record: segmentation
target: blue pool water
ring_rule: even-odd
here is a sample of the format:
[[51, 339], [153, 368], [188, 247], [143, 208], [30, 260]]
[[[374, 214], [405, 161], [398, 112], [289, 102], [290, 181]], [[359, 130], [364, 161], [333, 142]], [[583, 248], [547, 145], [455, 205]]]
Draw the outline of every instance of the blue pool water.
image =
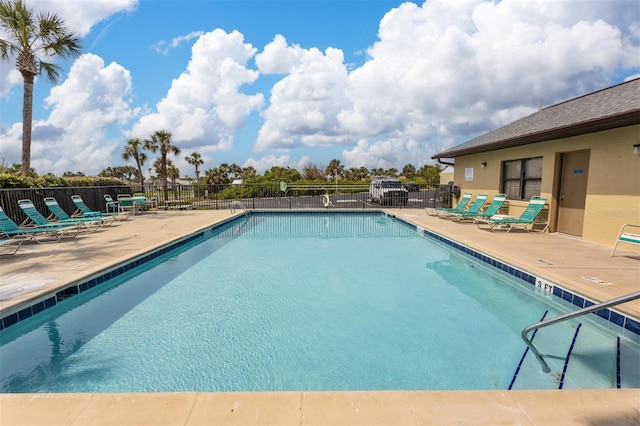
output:
[[[519, 332], [545, 315], [553, 316], [569, 311], [565, 304], [504, 273], [494, 271], [466, 255], [429, 240], [401, 222], [380, 214], [251, 215], [215, 230], [197, 240], [0, 332], [0, 392], [113, 392], [319, 390], [505, 389], [514, 384], [514, 373], [520, 363], [522, 376], [515, 381], [520, 387], [537, 388], [553, 387], [566, 379], [566, 387], [615, 387], [616, 367], [616, 335], [594, 320], [571, 321], [538, 338], [554, 372], [544, 375], [531, 355], [521, 364], [525, 347]], [[573, 378], [561, 377], [572, 334], [578, 327], [587, 338], [573, 349]], [[637, 342], [624, 338], [622, 345], [628, 351], [637, 351]]]

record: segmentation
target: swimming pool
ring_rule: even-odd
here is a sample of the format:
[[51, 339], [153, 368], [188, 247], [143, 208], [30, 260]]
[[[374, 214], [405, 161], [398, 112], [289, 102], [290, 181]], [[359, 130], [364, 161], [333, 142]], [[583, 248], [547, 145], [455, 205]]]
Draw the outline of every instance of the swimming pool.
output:
[[[430, 389], [507, 389], [525, 349], [518, 332], [549, 310], [548, 317], [566, 311], [563, 302], [477, 260], [428, 239], [418, 230], [383, 214], [322, 214], [307, 215], [291, 214], [258, 214], [224, 225], [142, 265], [2, 331], [0, 382], [3, 392], [71, 392], [279, 390]], [[577, 327], [589, 343], [584, 349], [574, 349], [569, 368], [586, 363], [587, 371], [604, 369], [616, 352], [601, 359], [587, 356], [615, 342], [616, 337], [592, 321], [580, 321], [552, 333], [537, 336], [535, 343], [561, 339], [557, 349], [553, 343], [550, 354], [555, 366], [553, 375], [543, 375], [535, 364], [527, 374], [534, 388], [558, 381], [572, 334]], [[589, 387], [605, 387], [594, 378], [588, 379]], [[621, 345], [633, 349], [636, 342], [625, 339]], [[579, 377], [588, 374], [580, 368]]]

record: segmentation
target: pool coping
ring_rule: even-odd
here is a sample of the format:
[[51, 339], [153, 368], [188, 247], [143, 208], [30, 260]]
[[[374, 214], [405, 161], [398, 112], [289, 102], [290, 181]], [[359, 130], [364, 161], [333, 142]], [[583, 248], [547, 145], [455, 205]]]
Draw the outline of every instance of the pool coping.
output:
[[[517, 424], [528, 425], [549, 425], [640, 424], [640, 389], [594, 389], [566, 390], [393, 391], [328, 392], [162, 393], [121, 393], [107, 394], [87, 393], [65, 394], [0, 394], [0, 425], [30, 424], [55, 425], [111, 424], [126, 425], [153, 424], [255, 424], [304, 425], [334, 424], [369, 425], [405, 424], [474, 425]], [[125, 233], [156, 231], [171, 227], [171, 238], [164, 233], [146, 241], [145, 252], [176, 240], [176, 235], [184, 236], [207, 228], [229, 218], [229, 212], [189, 211], [136, 217], [135, 224], [122, 224]], [[459, 240], [480, 248], [495, 249], [489, 240], [494, 240], [504, 249], [503, 242], [511, 249], [519, 237], [546, 250], [549, 244], [572, 248], [574, 244], [562, 244], [563, 238], [550, 238], [545, 235], [522, 235], [512, 233], [495, 237], [450, 225], [427, 216], [423, 209], [402, 209], [391, 214], [407, 216], [412, 223], [429, 225], [446, 235], [459, 236]], [[39, 245], [30, 245], [9, 264], [28, 272], [30, 263], [40, 264], [41, 253], [49, 249]], [[617, 283], [617, 277], [637, 277], [637, 261], [617, 258], [612, 266], [628, 272], [601, 277]], [[594, 293], [580, 278], [563, 270], [548, 270], [547, 278], [559, 277], [575, 288]], [[124, 251], [131, 259], [141, 253], [132, 245], [106, 258], [102, 256], [94, 264], [105, 265], [120, 262]], [[609, 262], [610, 247], [601, 247], [588, 244], [585, 249], [592, 253], [597, 267]], [[618, 294], [622, 288], [606, 287], [595, 292], [595, 299], [606, 300]], [[83, 248], [105, 243], [103, 237], [95, 236]], [[516, 255], [517, 261], [535, 263], [536, 257], [523, 259]], [[163, 223], [146, 225], [146, 220], [162, 219]], [[546, 265], [534, 265], [543, 274], [547, 273]], [[184, 226], [184, 217], [189, 217], [190, 225]], [[513, 257], [513, 252], [507, 250], [505, 258]], [[638, 313], [636, 306], [629, 306], [631, 312]], [[119, 238], [108, 235], [106, 242]], [[59, 279], [59, 286], [66, 281]]]

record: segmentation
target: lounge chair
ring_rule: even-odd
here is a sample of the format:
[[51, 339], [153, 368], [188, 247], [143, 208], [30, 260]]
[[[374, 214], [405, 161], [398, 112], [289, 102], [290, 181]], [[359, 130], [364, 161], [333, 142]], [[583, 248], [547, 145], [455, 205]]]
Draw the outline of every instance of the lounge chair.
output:
[[631, 244], [640, 245], [640, 225], [630, 224], [626, 224], [621, 227], [615, 243], [610, 256], [614, 256], [617, 247], [620, 242]]
[[12, 247], [14, 251], [8, 252], [0, 252], [1, 255], [11, 255], [16, 253], [17, 251], [21, 246], [24, 241], [24, 239], [1, 239], [0, 242], [0, 247]]
[[135, 202], [130, 194], [117, 194], [117, 198], [119, 205], [119, 211], [122, 213], [127, 213], [135, 215], [137, 207]]
[[121, 212], [113, 213], [105, 213], [97, 211], [92, 211], [84, 202], [81, 196], [77, 195], [72, 195], [71, 198], [75, 205], [76, 205], [77, 209], [71, 216], [73, 218], [78, 218], [82, 217], [87, 218], [102, 218], [102, 219], [110, 217], [120, 220], [124, 220], [129, 216], [119, 213]]
[[49, 228], [55, 229], [56, 228], [64, 228], [63, 234], [66, 235], [75, 236], [75, 234], [67, 232], [78, 227], [82, 227], [86, 228], [86, 224], [74, 220], [67, 222], [51, 222], [41, 214], [35, 207], [31, 200], [24, 199], [18, 201], [18, 205], [27, 217], [19, 226], [22, 228], [32, 228], [37, 227], [42, 229]]
[[439, 208], [425, 207], [427, 214], [431, 216], [436, 216], [443, 215], [447, 213], [464, 211], [470, 200], [472, 195], [471, 193], [464, 193], [461, 198], [456, 207], [452, 208]]
[[450, 211], [445, 212], [440, 216], [446, 218], [452, 218], [456, 216], [454, 215], [460, 214], [464, 214], [477, 215], [480, 211], [486, 202], [487, 198], [487, 194], [479, 194], [474, 201], [469, 207], [468, 209], [459, 211], [460, 210]]
[[46, 197], [44, 200], [45, 204], [51, 213], [47, 218], [50, 222], [59, 223], [74, 223], [83, 224], [88, 227], [95, 226], [96, 228], [112, 224], [115, 219], [110, 217], [106, 218], [98, 217], [86, 217], [73, 218], [66, 213], [60, 206], [56, 199], [52, 197]]
[[119, 209], [119, 203], [116, 201], [114, 201], [110, 194], [104, 194], [103, 196], [105, 200], [106, 204], [106, 211], [107, 213], [112, 212], [117, 213]]
[[0, 233], [10, 238], [17, 239], [34, 240], [40, 243], [47, 242], [55, 242], [60, 240], [64, 234], [75, 237], [78, 233], [81, 227], [75, 226], [42, 226], [27, 228], [22, 228], [17, 224], [8, 216], [0, 206]]
[[[493, 217], [484, 219], [477, 219], [475, 222], [479, 227], [488, 226], [491, 231], [500, 230], [505, 230], [509, 232], [514, 229], [521, 229], [529, 232], [529, 226], [534, 224], [537, 217], [543, 209], [546, 204], [546, 198], [544, 197], [532, 196], [527, 207], [518, 218], [505, 215], [494, 215]], [[545, 220], [544, 225], [545, 225], [541, 232], [543, 232], [548, 228], [548, 224]]]
[[158, 208], [157, 198], [155, 196], [151, 197], [147, 197], [144, 193], [134, 193], [132, 198], [136, 206], [136, 211], [145, 211], [150, 212], [153, 208], [157, 214]]
[[496, 194], [493, 199], [490, 205], [484, 210], [480, 212], [474, 213], [470, 211], [464, 211], [455, 213], [450, 215], [449, 219], [460, 222], [473, 221], [474, 223], [478, 219], [483, 219], [489, 218], [499, 213], [500, 210], [504, 204], [506, 198], [506, 194]]

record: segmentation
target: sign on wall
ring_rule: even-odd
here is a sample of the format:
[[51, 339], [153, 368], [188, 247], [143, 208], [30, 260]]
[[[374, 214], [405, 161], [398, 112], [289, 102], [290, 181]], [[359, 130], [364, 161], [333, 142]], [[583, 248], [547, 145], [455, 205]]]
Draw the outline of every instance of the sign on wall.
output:
[[474, 172], [474, 168], [472, 167], [470, 168], [465, 168], [464, 180], [467, 181], [473, 181]]

